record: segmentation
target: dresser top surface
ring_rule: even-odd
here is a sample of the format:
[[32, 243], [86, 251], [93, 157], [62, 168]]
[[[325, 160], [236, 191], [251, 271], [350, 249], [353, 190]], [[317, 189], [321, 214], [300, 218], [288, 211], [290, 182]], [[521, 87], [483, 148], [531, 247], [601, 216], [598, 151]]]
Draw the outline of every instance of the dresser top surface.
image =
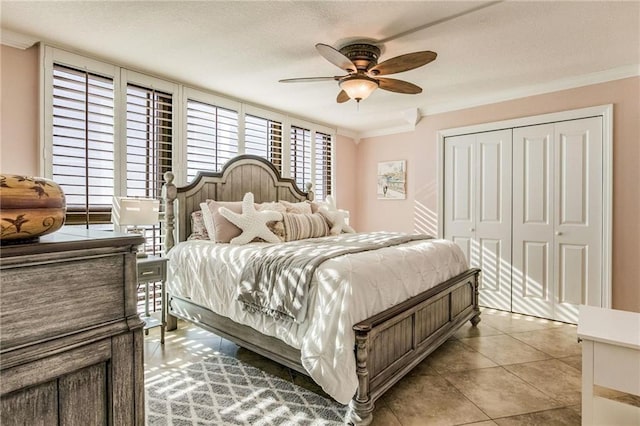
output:
[[63, 227], [59, 231], [40, 237], [39, 241], [23, 243], [3, 243], [0, 247], [0, 257], [5, 258], [24, 255], [87, 249], [110, 246], [112, 247], [125, 246], [136, 246], [143, 243], [144, 238], [141, 236], [108, 231], [89, 230], [78, 227]]

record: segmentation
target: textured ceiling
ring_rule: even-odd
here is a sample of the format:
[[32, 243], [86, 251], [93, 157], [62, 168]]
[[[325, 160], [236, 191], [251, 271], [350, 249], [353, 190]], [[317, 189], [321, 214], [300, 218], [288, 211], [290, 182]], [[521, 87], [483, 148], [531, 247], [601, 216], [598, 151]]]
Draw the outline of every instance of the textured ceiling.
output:
[[[637, 68], [640, 61], [640, 2], [432, 2], [368, 1], [170, 2], [141, 1], [137, 2], [96, 1], [74, 2], [23, 2], [1, 1], [2, 28], [88, 53], [132, 68], [211, 90], [220, 94], [355, 132], [368, 134], [377, 130], [407, 124], [405, 112], [417, 109], [424, 114], [506, 98], [533, 88], [608, 70]], [[318, 54], [313, 46], [320, 41], [338, 48], [355, 39], [383, 40], [381, 60], [419, 50], [433, 50], [439, 54], [436, 61], [424, 67], [391, 76], [415, 83], [425, 89], [421, 95], [403, 95], [377, 90], [357, 108], [354, 102], [336, 104], [335, 98], [339, 90], [336, 82], [281, 84], [277, 80], [285, 78], [340, 75], [341, 71]]]

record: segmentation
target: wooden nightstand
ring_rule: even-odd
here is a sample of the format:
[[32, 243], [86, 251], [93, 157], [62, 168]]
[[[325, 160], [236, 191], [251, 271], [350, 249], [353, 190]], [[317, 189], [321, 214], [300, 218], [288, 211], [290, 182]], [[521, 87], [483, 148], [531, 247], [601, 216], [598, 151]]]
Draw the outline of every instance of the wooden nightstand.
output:
[[[156, 256], [150, 256], [137, 259], [137, 283], [145, 285], [145, 311], [141, 318], [145, 323], [144, 329], [148, 333], [148, 329], [159, 326], [161, 327], [161, 344], [164, 344], [164, 340], [166, 323], [165, 310], [166, 298], [165, 285], [167, 270], [167, 263], [168, 259]], [[153, 283], [161, 281], [161, 301], [160, 312], [149, 313], [149, 283]]]

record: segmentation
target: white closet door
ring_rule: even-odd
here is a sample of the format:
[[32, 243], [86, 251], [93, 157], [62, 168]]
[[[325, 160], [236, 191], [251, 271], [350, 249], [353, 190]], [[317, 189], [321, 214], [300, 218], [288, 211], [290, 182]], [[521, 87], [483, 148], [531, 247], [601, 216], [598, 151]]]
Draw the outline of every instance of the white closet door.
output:
[[514, 129], [513, 166], [513, 311], [574, 323], [578, 322], [578, 304], [601, 306], [602, 277], [601, 273], [602, 225], [602, 120], [598, 117]]
[[482, 269], [479, 301], [481, 305], [504, 310], [511, 310], [511, 185], [512, 129], [476, 134], [476, 150], [477, 158], [475, 165], [477, 183], [475, 196], [476, 202], [475, 244], [477, 244], [477, 266]]
[[473, 242], [475, 231], [475, 178], [474, 174], [475, 150], [475, 135], [463, 135], [446, 138], [445, 143], [445, 173], [444, 214], [445, 218], [444, 237], [458, 244], [464, 253], [470, 266], [477, 266], [477, 254]]
[[554, 244], [555, 258], [554, 273], [557, 286], [555, 295], [555, 312], [554, 319], [576, 323], [578, 319], [578, 304], [601, 306], [601, 280], [602, 221], [602, 120], [599, 116], [585, 119], [555, 123], [555, 178], [554, 215], [555, 233]]
[[511, 129], [445, 138], [445, 237], [457, 243], [466, 255], [470, 266], [482, 268], [480, 280], [480, 305], [505, 310], [511, 310]]
[[512, 290], [512, 311], [548, 318], [552, 318], [554, 301], [554, 283], [553, 270], [554, 266], [553, 189], [553, 144], [554, 128], [553, 124], [547, 124], [513, 129], [513, 229]]

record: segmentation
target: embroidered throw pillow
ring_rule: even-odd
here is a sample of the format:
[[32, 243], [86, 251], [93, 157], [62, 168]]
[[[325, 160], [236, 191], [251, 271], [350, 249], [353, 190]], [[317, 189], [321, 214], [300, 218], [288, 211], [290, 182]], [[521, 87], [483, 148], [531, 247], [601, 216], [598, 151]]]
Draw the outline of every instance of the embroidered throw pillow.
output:
[[307, 202], [300, 202], [294, 203], [283, 200], [279, 202], [286, 207], [286, 213], [305, 214], [312, 214], [311, 203]]
[[209, 236], [204, 222], [203, 213], [202, 209], [191, 213], [191, 233], [187, 240], [209, 240]]
[[285, 241], [292, 241], [310, 238], [315, 238], [327, 236], [329, 235], [329, 228], [327, 223], [321, 214], [305, 214], [285, 213], [283, 216], [284, 227], [285, 231]]

